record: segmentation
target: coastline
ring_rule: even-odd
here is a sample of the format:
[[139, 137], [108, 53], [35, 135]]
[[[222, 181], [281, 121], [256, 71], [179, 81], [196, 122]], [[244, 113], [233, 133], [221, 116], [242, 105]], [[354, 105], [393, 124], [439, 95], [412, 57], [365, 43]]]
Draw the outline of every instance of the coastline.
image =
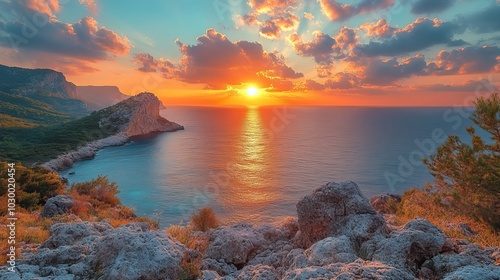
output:
[[184, 130], [184, 127], [174, 122], [170, 122], [168, 126], [159, 131], [150, 131], [150, 132], [133, 135], [128, 135], [122, 132], [108, 137], [93, 141], [77, 149], [61, 154], [55, 158], [41, 164], [42, 167], [48, 170], [56, 173], [67, 169], [73, 166], [74, 163], [80, 161], [94, 158], [99, 150], [108, 147], [124, 145], [129, 142], [131, 137], [144, 135], [156, 132], [174, 132], [180, 130]]

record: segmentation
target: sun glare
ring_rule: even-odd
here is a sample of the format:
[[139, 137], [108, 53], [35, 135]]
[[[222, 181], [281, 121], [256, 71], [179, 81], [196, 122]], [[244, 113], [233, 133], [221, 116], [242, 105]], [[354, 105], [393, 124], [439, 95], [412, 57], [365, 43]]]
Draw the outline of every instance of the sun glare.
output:
[[251, 97], [256, 96], [259, 92], [259, 90], [255, 87], [251, 86], [246, 89], [246, 94]]

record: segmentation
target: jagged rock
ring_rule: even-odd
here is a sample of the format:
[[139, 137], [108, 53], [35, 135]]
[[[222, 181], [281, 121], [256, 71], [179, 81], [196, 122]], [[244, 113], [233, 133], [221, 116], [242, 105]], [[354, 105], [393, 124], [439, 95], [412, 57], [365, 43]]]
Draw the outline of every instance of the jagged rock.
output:
[[358, 259], [351, 263], [345, 264], [337, 263], [326, 266], [326, 268], [334, 273], [336, 277], [334, 279], [338, 280], [359, 279], [382, 279], [391, 280], [395, 279], [402, 280], [416, 280], [416, 278], [410, 273], [404, 270], [396, 268], [392, 266], [378, 262], [366, 261], [360, 260], [362, 259]]
[[256, 252], [266, 242], [262, 235], [257, 232], [252, 225], [244, 223], [240, 223], [232, 226], [224, 226], [215, 230], [210, 233], [210, 242], [204, 257], [218, 260], [222, 259], [225, 263], [233, 264], [237, 266], [245, 264], [248, 262], [251, 253]]
[[352, 262], [358, 258], [354, 250], [348, 237], [346, 236], [340, 236], [338, 237], [329, 237], [319, 241], [314, 244], [308, 249], [305, 251], [305, 255], [308, 257], [308, 261], [309, 265], [322, 266], [327, 265], [333, 263], [348, 263]]
[[378, 261], [402, 269], [408, 269], [416, 273], [420, 264], [438, 254], [441, 250], [446, 241], [446, 237], [442, 231], [424, 219], [415, 219], [406, 224], [401, 231], [392, 232], [388, 238], [383, 237], [379, 237], [373, 240], [377, 245], [373, 246], [377, 249], [372, 254], [366, 246], [372, 242], [367, 242], [360, 247], [366, 250], [373, 261]]
[[227, 275], [234, 273], [238, 269], [232, 264], [228, 264], [221, 260], [220, 261], [212, 259], [204, 259], [202, 262], [201, 266], [201, 270], [213, 271], [220, 275], [224, 276]]
[[378, 213], [383, 214], [395, 214], [397, 203], [398, 205], [401, 201], [401, 196], [396, 194], [387, 193], [383, 193], [372, 197], [369, 202]]
[[279, 279], [274, 268], [269, 266], [261, 265], [248, 265], [250, 266], [246, 266], [237, 274], [236, 279], [239, 280], [275, 280]]
[[69, 277], [75, 277], [79, 279], [92, 279], [96, 278], [105, 279], [176, 279], [181, 269], [180, 264], [185, 250], [183, 245], [164, 232], [149, 230], [149, 223], [131, 223], [115, 229], [105, 223], [98, 223], [85, 222], [70, 224], [54, 224], [51, 229], [52, 235], [47, 241], [43, 243], [38, 253], [30, 257], [26, 262], [39, 268], [38, 272], [29, 272], [44, 277], [60, 276]]
[[58, 195], [56, 196], [48, 199], [43, 208], [40, 214], [41, 217], [52, 217], [56, 215], [61, 215], [68, 212], [70, 210], [74, 203], [72, 197], [68, 195]]
[[320, 279], [333, 279], [335, 276], [335, 274], [329, 270], [325, 268], [318, 266], [308, 266], [310, 267], [300, 268], [294, 269], [286, 272], [282, 279], [285, 280], [299, 280]]
[[102, 268], [101, 274], [103, 279], [121, 279], [125, 280], [130, 279], [175, 279], [180, 271], [180, 265], [184, 251], [184, 247], [177, 241], [162, 231], [152, 231], [145, 229], [145, 223], [132, 223], [127, 225], [120, 227], [105, 235], [99, 242], [95, 252], [95, 265]]
[[468, 236], [476, 235], [477, 233], [478, 232], [473, 231], [469, 225], [465, 223], [461, 222], [457, 224], [457, 226], [459, 230], [463, 235]]
[[206, 280], [216, 280], [220, 279], [220, 275], [217, 272], [209, 270], [202, 270], [201, 273], [201, 279]]
[[301, 245], [306, 248], [317, 241], [325, 238], [329, 236], [334, 236], [347, 235], [351, 240], [362, 239], [366, 239], [375, 234], [386, 231], [385, 221], [381, 215], [377, 214], [366, 198], [361, 193], [358, 186], [353, 182], [348, 181], [339, 183], [331, 182], [314, 191], [313, 194], [305, 197], [297, 204], [298, 221], [300, 230], [296, 241]]
[[496, 266], [483, 267], [479, 266], [464, 266], [446, 275], [442, 280], [462, 280], [477, 279], [500, 280], [500, 267]]

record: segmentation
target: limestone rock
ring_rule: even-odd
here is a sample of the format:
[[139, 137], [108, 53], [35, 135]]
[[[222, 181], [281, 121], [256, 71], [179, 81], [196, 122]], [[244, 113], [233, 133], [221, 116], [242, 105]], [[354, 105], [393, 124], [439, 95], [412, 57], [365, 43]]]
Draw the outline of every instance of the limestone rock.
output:
[[74, 203], [72, 197], [68, 195], [58, 195], [56, 196], [48, 199], [43, 208], [40, 214], [41, 217], [52, 217], [56, 215], [60, 215], [66, 213], [70, 210]]
[[317, 241], [325, 238], [329, 236], [337, 236], [344, 235], [348, 237], [352, 240], [368, 238], [374, 234], [386, 231], [386, 226], [383, 217], [377, 213], [362, 194], [355, 182], [348, 181], [339, 183], [331, 182], [314, 191], [312, 195], [304, 197], [297, 205], [298, 221], [300, 231], [296, 241], [303, 246], [308, 247]]
[[395, 214], [395, 206], [401, 202], [401, 196], [396, 194], [384, 193], [371, 197], [369, 202], [378, 213], [383, 214]]
[[329, 237], [319, 241], [314, 244], [308, 249], [305, 252], [305, 254], [308, 258], [309, 265], [313, 265], [322, 266], [327, 265], [333, 263], [348, 263], [352, 262], [358, 258], [354, 250], [348, 237], [346, 236], [340, 236], [338, 237]]

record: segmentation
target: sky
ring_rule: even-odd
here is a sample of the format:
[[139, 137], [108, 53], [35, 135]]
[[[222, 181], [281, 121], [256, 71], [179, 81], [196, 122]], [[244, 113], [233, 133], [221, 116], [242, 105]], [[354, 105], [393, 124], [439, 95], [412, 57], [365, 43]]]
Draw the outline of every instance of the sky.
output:
[[496, 92], [500, 83], [500, 2], [493, 0], [199, 0], [168, 1], [162, 0], [0, 0], [0, 64], [31, 68], [50, 68], [64, 73], [68, 80], [78, 85], [117, 85], [124, 94], [133, 95], [143, 91], [153, 92], [168, 105], [323, 105], [356, 106], [467, 106], [475, 98]]

